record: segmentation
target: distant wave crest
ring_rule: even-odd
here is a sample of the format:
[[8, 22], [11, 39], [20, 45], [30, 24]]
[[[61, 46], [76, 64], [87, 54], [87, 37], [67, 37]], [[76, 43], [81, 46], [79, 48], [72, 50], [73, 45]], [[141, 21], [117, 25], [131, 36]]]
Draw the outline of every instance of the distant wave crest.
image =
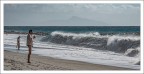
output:
[[77, 46], [81, 46], [97, 49], [104, 50], [115, 51], [113, 52], [123, 53], [128, 56], [132, 56], [131, 57], [138, 55], [136, 54], [139, 54], [140, 42], [140, 38], [139, 36], [131, 35], [100, 35], [100, 33], [99, 32], [95, 32], [81, 33], [75, 33], [63, 32], [59, 31], [55, 31], [53, 32], [49, 35], [41, 39], [41, 41], [47, 41], [59, 44], [64, 44]]

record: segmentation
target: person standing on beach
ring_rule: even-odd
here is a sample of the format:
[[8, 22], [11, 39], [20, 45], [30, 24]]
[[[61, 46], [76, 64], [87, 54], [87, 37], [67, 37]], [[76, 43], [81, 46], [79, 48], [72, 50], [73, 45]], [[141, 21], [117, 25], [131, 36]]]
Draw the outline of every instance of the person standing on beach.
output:
[[20, 35], [17, 39], [17, 47], [19, 51], [20, 45]]
[[29, 32], [27, 36], [27, 40], [28, 52], [29, 50], [28, 55], [28, 62], [26, 63], [32, 63], [30, 61], [30, 57], [32, 49], [33, 42], [32, 33], [33, 33], [32, 30], [29, 30]]

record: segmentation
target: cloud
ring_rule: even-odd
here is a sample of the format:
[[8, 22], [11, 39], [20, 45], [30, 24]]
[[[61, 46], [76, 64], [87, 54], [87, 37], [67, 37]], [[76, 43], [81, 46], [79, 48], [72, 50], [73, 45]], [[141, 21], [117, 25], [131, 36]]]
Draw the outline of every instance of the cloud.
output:
[[32, 11], [39, 12], [46, 12], [44, 13], [49, 12], [55, 12], [53, 13], [59, 12], [57, 13], [62, 12], [60, 13], [64, 12], [62, 13], [73, 12], [77, 12], [75, 11], [80, 12], [86, 11], [93, 12], [100, 12], [104, 10], [104, 11], [108, 11], [108, 12], [112, 11], [113, 12], [117, 12], [121, 11], [121, 12], [125, 10], [129, 10], [140, 9], [140, 5], [138, 4], [9, 4], [5, 5], [5, 8], [12, 11], [12, 10], [14, 11], [18, 10], [21, 11], [25, 11], [34, 12]]
[[[54, 20], [65, 20], [71, 18], [73, 16], [82, 17], [80, 18], [85, 18], [98, 21], [101, 21], [114, 25], [117, 23], [119, 25], [127, 23], [129, 25], [135, 25], [136, 23], [138, 24], [140, 23], [139, 18], [140, 20], [140, 4], [92, 4], [86, 3], [88, 4], [5, 4], [4, 9], [5, 13], [4, 15], [6, 24], [9, 24], [14, 23], [14, 24], [19, 22], [20, 24], [23, 21], [28, 22], [32, 22], [37, 21], [37, 22], [41, 21]], [[132, 23], [130, 23], [130, 20], [134, 22]], [[17, 21], [18, 20], [20, 21]]]

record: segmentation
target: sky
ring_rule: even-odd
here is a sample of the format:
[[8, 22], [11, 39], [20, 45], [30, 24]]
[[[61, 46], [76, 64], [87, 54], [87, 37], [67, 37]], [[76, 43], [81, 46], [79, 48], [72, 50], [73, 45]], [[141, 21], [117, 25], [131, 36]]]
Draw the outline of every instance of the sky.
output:
[[4, 26], [140, 26], [140, 4], [90, 4], [86, 3], [88, 4], [5, 4], [4, 7]]

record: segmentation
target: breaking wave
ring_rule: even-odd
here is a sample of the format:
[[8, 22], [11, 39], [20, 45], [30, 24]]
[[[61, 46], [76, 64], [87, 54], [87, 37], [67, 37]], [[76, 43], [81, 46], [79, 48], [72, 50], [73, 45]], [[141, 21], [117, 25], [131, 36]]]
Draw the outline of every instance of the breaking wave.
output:
[[100, 33], [99, 32], [95, 32], [81, 33], [71, 33], [56, 31], [53, 32], [49, 35], [45, 37], [42, 38], [41, 41], [57, 43], [58, 44], [64, 44], [69, 45], [80, 46], [92, 48], [102, 50], [107, 50], [116, 52], [120, 53], [124, 53], [124, 55], [128, 56], [133, 57], [138, 55], [140, 50], [139, 51], [140, 47], [140, 36], [132, 35], [100, 35]]

